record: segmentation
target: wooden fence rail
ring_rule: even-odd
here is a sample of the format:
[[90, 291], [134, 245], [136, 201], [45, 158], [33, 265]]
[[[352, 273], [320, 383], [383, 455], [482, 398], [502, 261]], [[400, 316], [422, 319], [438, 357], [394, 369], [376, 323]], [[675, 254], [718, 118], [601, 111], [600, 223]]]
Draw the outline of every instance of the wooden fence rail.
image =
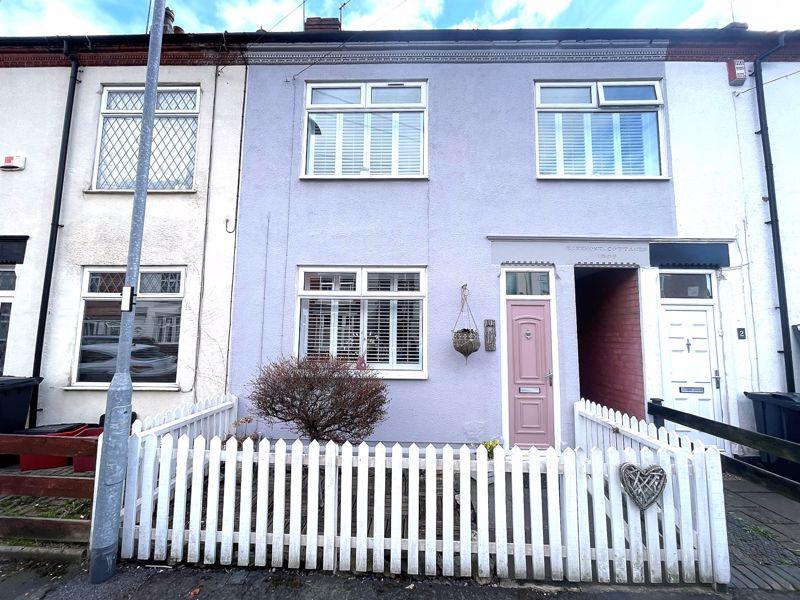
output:
[[[261, 441], [180, 436], [131, 435], [120, 554], [125, 558], [365, 572], [491, 577], [579, 582], [686, 583], [728, 584], [729, 572], [720, 458], [717, 448], [615, 448], [525, 450], [496, 448], [490, 458], [485, 447], [434, 447], [333, 444]], [[623, 490], [618, 472], [621, 462], [663, 466], [668, 478], [660, 500], [642, 512]]]
[[[34, 471], [30, 473], [0, 473], [0, 496], [21, 496], [90, 499], [96, 494], [96, 482], [94, 477], [59, 475], [42, 475]], [[33, 539], [66, 542], [88, 542], [91, 523], [87, 520], [46, 518], [26, 516], [0, 516], [0, 537]], [[17, 454], [66, 457], [94, 457], [99, 455], [102, 437], [59, 437], [55, 436], [0, 434], [0, 454]]]

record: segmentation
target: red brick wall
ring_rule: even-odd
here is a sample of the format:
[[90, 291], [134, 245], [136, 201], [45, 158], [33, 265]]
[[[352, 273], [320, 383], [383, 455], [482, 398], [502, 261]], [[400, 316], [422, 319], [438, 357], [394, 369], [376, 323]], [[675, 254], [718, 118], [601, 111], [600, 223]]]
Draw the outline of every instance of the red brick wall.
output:
[[645, 408], [638, 280], [638, 272], [634, 269], [608, 269], [583, 277], [576, 278], [576, 292], [581, 396], [639, 418], [645, 417]]

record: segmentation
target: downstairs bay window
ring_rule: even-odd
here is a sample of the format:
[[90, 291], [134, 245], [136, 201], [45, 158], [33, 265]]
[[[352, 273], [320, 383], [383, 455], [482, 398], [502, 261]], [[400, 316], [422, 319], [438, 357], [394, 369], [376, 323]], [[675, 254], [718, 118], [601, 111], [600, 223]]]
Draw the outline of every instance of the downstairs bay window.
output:
[[421, 82], [361, 83], [308, 84], [306, 97], [305, 176], [317, 178], [397, 178], [422, 177], [426, 176], [426, 84]]
[[375, 268], [309, 268], [300, 269], [299, 298], [298, 355], [305, 357], [320, 358], [334, 356], [355, 362], [362, 355], [370, 366], [389, 378], [421, 378], [425, 376], [424, 335], [424, 314], [426, 294], [425, 270], [418, 268], [379, 269]]
[[598, 82], [536, 83], [536, 134], [538, 177], [543, 178], [655, 178], [665, 176], [662, 113], [663, 103], [659, 81], [639, 82]]

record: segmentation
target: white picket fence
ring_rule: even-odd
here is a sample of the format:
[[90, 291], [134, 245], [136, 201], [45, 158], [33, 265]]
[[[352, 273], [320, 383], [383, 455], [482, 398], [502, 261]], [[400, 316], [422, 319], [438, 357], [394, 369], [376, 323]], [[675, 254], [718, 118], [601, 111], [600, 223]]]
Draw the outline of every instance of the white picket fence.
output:
[[691, 450], [696, 446], [703, 447], [702, 442], [674, 432], [647, 422], [582, 398], [574, 404], [574, 426], [576, 447], [590, 448], [594, 447], [605, 448], [613, 447], [620, 451], [630, 447], [636, 450], [646, 447], [656, 451], [663, 448], [673, 451], [679, 448]]
[[144, 419], [135, 421], [132, 426], [132, 433], [140, 436], [154, 435], [159, 438], [168, 433], [175, 438], [185, 434], [192, 438], [201, 435], [208, 439], [214, 436], [224, 436], [233, 431], [233, 425], [237, 418], [238, 400], [234, 394], [222, 394], [198, 403], [189, 403]]
[[[244, 440], [181, 436], [131, 435], [120, 555], [124, 558], [349, 571], [527, 579], [637, 583], [729, 583], [729, 570], [720, 457], [716, 448], [680, 448], [602, 449], [528, 450], [496, 448], [490, 459], [485, 448], [394, 446], [311, 444]], [[660, 464], [668, 475], [662, 499], [642, 512], [621, 489], [619, 463]]]

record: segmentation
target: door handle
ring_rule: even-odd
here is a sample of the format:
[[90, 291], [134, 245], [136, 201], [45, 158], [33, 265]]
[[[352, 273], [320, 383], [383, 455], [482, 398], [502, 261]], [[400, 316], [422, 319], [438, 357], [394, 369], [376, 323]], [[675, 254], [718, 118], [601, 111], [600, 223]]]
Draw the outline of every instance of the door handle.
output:
[[552, 387], [553, 383], [553, 372], [552, 370], [548, 372], [546, 376], [547, 377], [549, 386]]
[[720, 389], [721, 378], [719, 373], [719, 369], [714, 371], [714, 375], [713, 377], [716, 389]]

